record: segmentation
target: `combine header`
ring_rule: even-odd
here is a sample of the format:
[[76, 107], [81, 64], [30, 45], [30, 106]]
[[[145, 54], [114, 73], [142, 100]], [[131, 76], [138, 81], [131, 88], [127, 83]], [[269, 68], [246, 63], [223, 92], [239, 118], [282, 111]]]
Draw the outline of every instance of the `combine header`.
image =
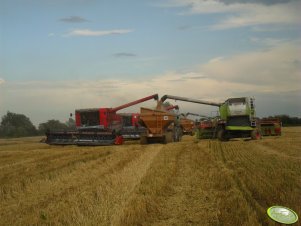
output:
[[75, 111], [76, 131], [59, 131], [55, 132], [49, 131], [46, 134], [46, 143], [51, 144], [68, 145], [72, 144], [81, 145], [102, 145], [123, 144], [123, 138], [127, 136], [137, 136], [139, 133], [139, 125], [137, 124], [138, 118], [137, 120], [138, 115], [133, 114], [130, 116], [131, 120], [131, 124], [129, 127], [125, 126], [126, 115], [118, 114], [116, 112], [122, 109], [153, 99], [158, 100], [158, 93], [120, 106], [113, 108], [104, 108], [82, 109]]

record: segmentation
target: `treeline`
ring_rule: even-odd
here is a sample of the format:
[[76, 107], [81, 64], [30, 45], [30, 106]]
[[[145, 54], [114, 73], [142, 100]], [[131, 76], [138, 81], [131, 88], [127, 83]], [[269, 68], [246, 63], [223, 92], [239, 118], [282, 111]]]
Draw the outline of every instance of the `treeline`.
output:
[[64, 123], [63, 123], [58, 120], [51, 119], [46, 122], [40, 123], [37, 128], [36, 128], [28, 117], [22, 114], [13, 113], [11, 112], [7, 112], [7, 114], [3, 116], [0, 125], [0, 138], [24, 137], [29, 136], [33, 136], [44, 135], [47, 130], [58, 130], [62, 131], [63, 130], [68, 130], [75, 129], [75, 121], [71, 118], [70, 117], [68, 121]]
[[291, 117], [288, 115], [277, 115], [273, 116], [269, 116], [269, 117], [273, 117], [273, 118], [275, 117], [280, 119], [282, 123], [282, 126], [301, 126], [301, 118], [297, 117]]

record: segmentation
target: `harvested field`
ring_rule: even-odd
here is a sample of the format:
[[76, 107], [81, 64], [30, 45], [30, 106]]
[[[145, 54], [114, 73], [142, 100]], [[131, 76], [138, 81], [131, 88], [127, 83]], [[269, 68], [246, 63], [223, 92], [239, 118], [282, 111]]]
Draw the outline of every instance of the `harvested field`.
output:
[[[278, 225], [267, 217], [266, 209], [273, 205], [283, 205], [293, 209], [301, 216], [301, 127], [283, 128], [283, 137], [265, 137], [259, 141], [237, 139], [224, 143], [214, 140], [205, 140], [197, 141], [192, 137], [186, 136], [180, 143], [141, 145], [137, 142], [129, 142], [121, 146], [91, 147], [63, 146], [50, 146], [38, 142], [40, 138], [29, 138], [0, 140], [0, 225], [163, 225]], [[296, 225], [301, 225], [300, 221]]]

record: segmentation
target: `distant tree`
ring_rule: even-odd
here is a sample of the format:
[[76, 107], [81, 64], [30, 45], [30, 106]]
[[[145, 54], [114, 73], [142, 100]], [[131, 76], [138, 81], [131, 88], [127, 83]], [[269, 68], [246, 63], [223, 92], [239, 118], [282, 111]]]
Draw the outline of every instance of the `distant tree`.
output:
[[275, 117], [279, 118], [281, 121], [283, 126], [301, 126], [301, 118], [295, 117], [291, 117], [288, 115], [277, 115], [273, 116], [268, 116], [272, 118]]
[[32, 136], [37, 135], [37, 130], [28, 117], [22, 114], [13, 113], [8, 111], [7, 114], [2, 117], [2, 120], [0, 126], [0, 137], [17, 137]]
[[53, 120], [48, 120], [48, 121], [44, 123], [40, 123], [38, 127], [39, 133], [41, 134], [45, 134], [46, 131], [63, 131], [68, 129], [68, 126], [64, 123], [63, 123], [58, 120], [51, 119]]

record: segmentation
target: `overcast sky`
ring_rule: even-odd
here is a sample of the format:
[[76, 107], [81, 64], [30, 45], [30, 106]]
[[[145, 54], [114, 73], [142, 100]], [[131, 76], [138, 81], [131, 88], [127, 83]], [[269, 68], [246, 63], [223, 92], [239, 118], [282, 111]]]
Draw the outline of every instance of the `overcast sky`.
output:
[[[0, 0], [0, 117], [8, 111], [25, 114], [37, 125], [50, 119], [68, 120], [69, 113], [79, 108], [113, 107], [156, 93], [160, 96], [167, 94], [220, 102], [230, 97], [250, 96], [255, 97], [258, 116], [285, 114], [301, 117], [301, 0], [157, 0], [153, 1], [133, 0], [126, 1], [108, 0]], [[192, 112], [202, 114], [211, 114], [216, 108], [190, 103], [177, 102], [182, 112]], [[151, 107], [156, 105], [152, 100], [123, 111], [138, 111], [141, 106]]]

